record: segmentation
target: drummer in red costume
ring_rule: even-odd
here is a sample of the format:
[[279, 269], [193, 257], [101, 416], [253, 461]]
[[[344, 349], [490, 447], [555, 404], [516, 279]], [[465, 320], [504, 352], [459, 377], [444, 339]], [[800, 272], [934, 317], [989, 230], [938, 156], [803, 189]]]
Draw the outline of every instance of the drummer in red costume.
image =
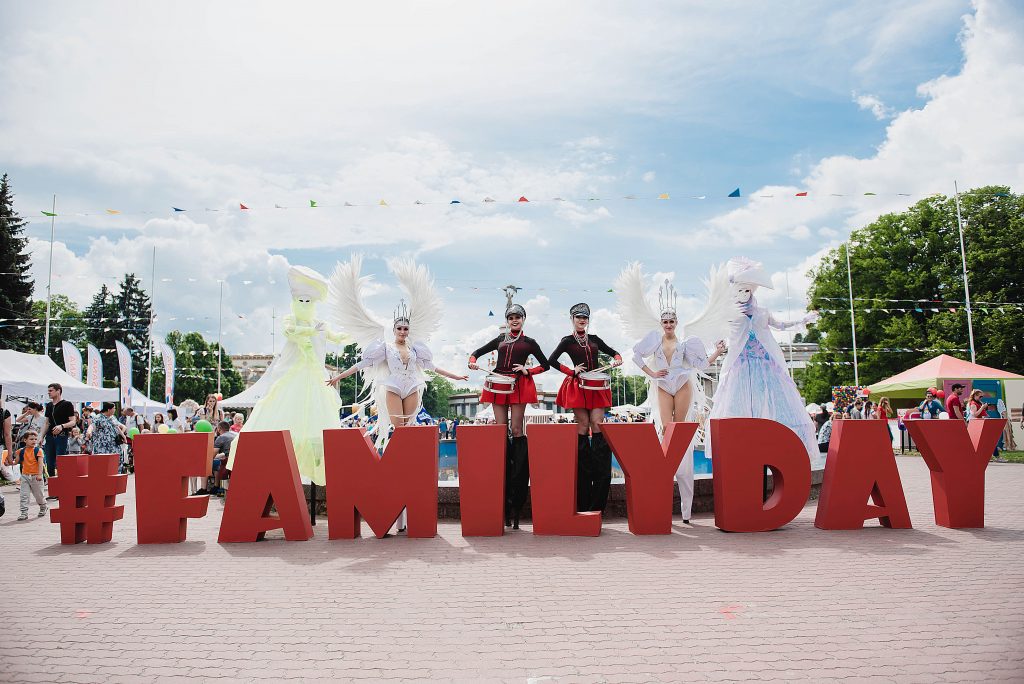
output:
[[[594, 371], [600, 366], [598, 359], [600, 352], [613, 357], [612, 367], [622, 365], [621, 355], [598, 337], [587, 333], [590, 317], [590, 308], [585, 302], [571, 306], [570, 315], [573, 325], [573, 333], [562, 338], [549, 358], [566, 376], [557, 395], [557, 405], [573, 411], [578, 430], [577, 483], [577, 511], [603, 511], [606, 505], [610, 486], [612, 453], [600, 429], [606, 408], [613, 406], [608, 374]], [[557, 362], [563, 353], [568, 354], [573, 368]]]
[[[506, 483], [505, 524], [518, 530], [520, 513], [528, 494], [529, 474], [527, 438], [524, 434], [526, 405], [538, 401], [533, 375], [545, 372], [551, 366], [536, 341], [522, 333], [527, 311], [521, 305], [509, 303], [506, 312], [507, 331], [473, 352], [469, 358], [469, 369], [480, 370], [476, 362], [478, 357], [497, 350], [497, 363], [493, 373], [486, 379], [479, 403], [492, 403], [496, 423], [508, 425], [511, 436], [506, 446]], [[539, 364], [527, 369], [526, 364], [531, 354]]]

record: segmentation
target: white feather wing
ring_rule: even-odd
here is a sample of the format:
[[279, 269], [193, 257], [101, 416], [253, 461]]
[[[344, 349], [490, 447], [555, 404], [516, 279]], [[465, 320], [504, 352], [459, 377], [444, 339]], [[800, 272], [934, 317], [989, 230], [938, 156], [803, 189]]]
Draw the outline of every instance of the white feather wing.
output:
[[411, 342], [426, 341], [439, 328], [443, 313], [443, 304], [434, 284], [433, 276], [425, 265], [419, 265], [412, 259], [393, 260], [389, 265], [392, 272], [398, 280], [407, 297], [410, 315], [410, 326], [409, 337]]
[[362, 286], [372, 278], [361, 276], [362, 255], [353, 255], [349, 261], [337, 265], [329, 281], [329, 306], [333, 322], [353, 339], [362, 350], [374, 340], [385, 338], [387, 328], [366, 309], [362, 299]]
[[654, 311], [645, 295], [644, 288], [644, 277], [642, 266], [639, 262], [632, 262], [623, 270], [615, 281], [614, 288], [618, 294], [617, 311], [626, 333], [632, 338], [639, 339], [643, 337], [653, 330], [659, 329], [659, 320], [658, 313]]
[[684, 336], [697, 336], [707, 348], [713, 347], [718, 340], [728, 339], [730, 328], [730, 322], [742, 315], [739, 306], [735, 301], [734, 288], [730, 282], [727, 267], [723, 264], [717, 267], [712, 266], [708, 278], [703, 282], [708, 291], [708, 300], [704, 309], [697, 317], [684, 325]]

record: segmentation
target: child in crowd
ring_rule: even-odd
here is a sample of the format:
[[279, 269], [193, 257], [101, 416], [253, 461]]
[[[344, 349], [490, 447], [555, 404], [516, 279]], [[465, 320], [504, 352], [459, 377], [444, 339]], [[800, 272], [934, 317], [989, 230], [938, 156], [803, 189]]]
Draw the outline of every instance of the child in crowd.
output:
[[43, 477], [41, 467], [45, 453], [42, 448], [38, 447], [39, 435], [35, 430], [29, 430], [24, 435], [25, 447], [16, 451], [14, 459], [16, 464], [21, 466], [20, 512], [19, 521], [27, 520], [29, 507], [29, 494], [33, 494], [39, 507], [38, 517], [44, 516], [47, 510], [46, 502], [43, 492]]
[[71, 435], [68, 441], [68, 454], [78, 454], [87, 453], [85, 442], [85, 438], [80, 429], [77, 426], [71, 429]]

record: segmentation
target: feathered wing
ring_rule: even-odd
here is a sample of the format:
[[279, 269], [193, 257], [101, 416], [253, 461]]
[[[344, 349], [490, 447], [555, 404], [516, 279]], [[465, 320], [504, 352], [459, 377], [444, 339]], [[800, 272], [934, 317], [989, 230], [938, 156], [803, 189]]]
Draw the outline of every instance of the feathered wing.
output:
[[730, 323], [742, 314], [735, 300], [733, 289], [725, 263], [717, 267], [712, 266], [708, 277], [704, 282], [708, 292], [708, 300], [702, 312], [695, 318], [684, 325], [683, 334], [688, 337], [697, 336], [707, 348], [713, 347], [718, 340], [729, 339]]
[[434, 284], [433, 276], [425, 265], [419, 265], [412, 259], [393, 260], [389, 265], [392, 272], [398, 280], [407, 297], [410, 316], [410, 327], [409, 336], [410, 342], [425, 341], [439, 328], [443, 313], [443, 304]]
[[659, 315], [654, 310], [644, 294], [644, 277], [642, 266], [639, 262], [632, 262], [621, 272], [614, 284], [614, 289], [618, 293], [617, 312], [627, 335], [635, 339], [640, 339], [653, 330], [659, 329]]
[[[338, 264], [329, 280], [329, 306], [333, 322], [353, 339], [362, 351], [375, 341], [386, 339], [387, 328], [367, 310], [362, 300], [362, 286], [371, 278], [361, 276], [362, 255], [353, 255], [348, 262]], [[382, 447], [390, 430], [391, 421], [387, 413], [386, 390], [383, 383], [388, 374], [387, 363], [378, 363], [362, 369], [364, 384], [364, 397], [370, 397], [378, 410], [378, 421], [371, 432], [376, 432], [377, 447]]]
[[383, 339], [387, 330], [385, 325], [372, 316], [362, 301], [362, 286], [371, 279], [371, 276], [361, 277], [362, 255], [353, 255], [349, 261], [337, 265], [329, 281], [329, 306], [332, 319], [335, 325], [350, 336], [360, 348], [364, 348], [376, 339]]

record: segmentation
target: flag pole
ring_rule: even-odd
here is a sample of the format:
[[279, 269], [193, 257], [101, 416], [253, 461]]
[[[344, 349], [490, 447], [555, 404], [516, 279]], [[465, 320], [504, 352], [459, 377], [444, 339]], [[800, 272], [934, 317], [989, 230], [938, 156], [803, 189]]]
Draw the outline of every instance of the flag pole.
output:
[[47, 286], [47, 295], [45, 321], [44, 346], [43, 354], [48, 356], [49, 352], [50, 330], [51, 303], [52, 268], [53, 260], [53, 252], [55, 225], [55, 215], [56, 195], [54, 194], [50, 216], [51, 220], [51, 231], [49, 247], [49, 266]]
[[221, 395], [221, 380], [222, 358], [222, 330], [223, 308], [223, 287], [224, 281], [220, 279], [219, 311], [218, 334], [217, 369], [217, 394]]
[[964, 223], [961, 216], [961, 208], [957, 184], [954, 180], [955, 198], [957, 217], [957, 222], [959, 233], [960, 248], [962, 260], [962, 268], [967, 316], [970, 350], [972, 363], [976, 363], [975, 347], [972, 318], [972, 311], [968, 280], [968, 276], [966, 260], [964, 230]]
[[853, 354], [853, 359], [855, 378], [855, 386], [859, 387], [859, 377], [856, 336], [854, 312], [854, 304], [852, 288], [852, 277], [850, 263], [850, 240], [846, 241], [844, 250], [846, 258], [848, 281], [848, 286], [850, 309], [851, 327]]

